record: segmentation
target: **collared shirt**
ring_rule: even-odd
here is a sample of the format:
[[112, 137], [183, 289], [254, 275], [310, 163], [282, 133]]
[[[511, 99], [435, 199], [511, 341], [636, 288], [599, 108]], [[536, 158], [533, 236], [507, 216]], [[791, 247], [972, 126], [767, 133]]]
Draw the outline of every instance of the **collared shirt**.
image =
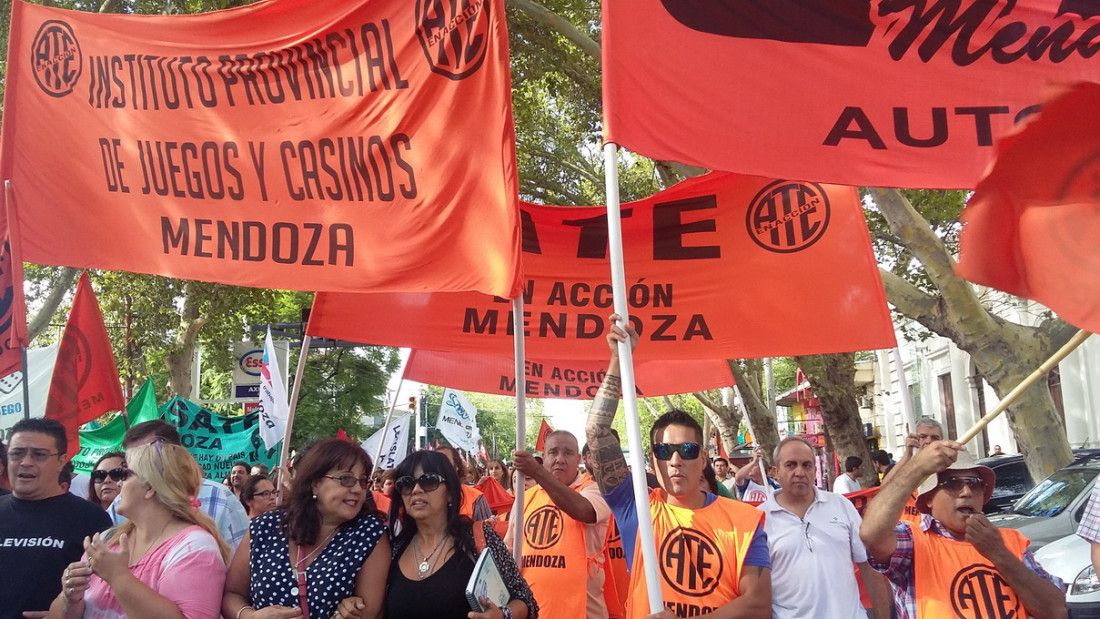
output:
[[[908, 522], [898, 522], [895, 528], [897, 547], [887, 562], [880, 562], [872, 556], [868, 560], [871, 567], [886, 575], [890, 583], [897, 619], [914, 619], [918, 617], [916, 609], [913, 533]], [[1030, 571], [1056, 585], [1061, 591], [1066, 590], [1063, 581], [1044, 570], [1034, 557], [1030, 550], [1026, 550], [1021, 560]], [[951, 539], [955, 538], [944, 525], [927, 514], [923, 514], [921, 520], [921, 530]]]
[[1094, 486], [1085, 510], [1076, 532], [1077, 535], [1092, 543], [1100, 543], [1100, 477], [1098, 477], [1098, 483]]
[[[197, 496], [202, 505], [198, 508], [209, 516], [215, 523], [224, 541], [235, 551], [249, 527], [249, 520], [242, 504], [230, 491], [220, 484], [204, 478]], [[115, 499], [107, 510], [108, 515], [116, 526], [126, 521], [126, 518], [118, 514], [116, 510], [121, 496]]]
[[[861, 519], [851, 502], [840, 495], [814, 488], [815, 495], [804, 516], [800, 517], [783, 507], [778, 500], [785, 491], [780, 490], [758, 507], [767, 515], [764, 526], [769, 542], [772, 569], [773, 619], [812, 617], [828, 617], [832, 619], [861, 619], [867, 616], [862, 605], [853, 565], [867, 562], [867, 551], [859, 537]], [[828, 578], [807, 578], [806, 574], [829, 574]]]

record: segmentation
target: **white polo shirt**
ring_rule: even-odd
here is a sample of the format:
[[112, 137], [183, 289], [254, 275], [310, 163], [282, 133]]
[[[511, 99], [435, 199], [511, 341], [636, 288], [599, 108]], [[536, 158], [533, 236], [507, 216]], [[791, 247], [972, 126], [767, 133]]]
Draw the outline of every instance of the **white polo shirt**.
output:
[[766, 515], [764, 528], [768, 536], [772, 569], [773, 619], [824, 617], [832, 619], [865, 619], [867, 615], [861, 603], [853, 565], [868, 561], [866, 550], [859, 537], [861, 519], [851, 502], [841, 495], [815, 488], [815, 499], [802, 519], [782, 507], [776, 499], [785, 490], [779, 490], [759, 507]]

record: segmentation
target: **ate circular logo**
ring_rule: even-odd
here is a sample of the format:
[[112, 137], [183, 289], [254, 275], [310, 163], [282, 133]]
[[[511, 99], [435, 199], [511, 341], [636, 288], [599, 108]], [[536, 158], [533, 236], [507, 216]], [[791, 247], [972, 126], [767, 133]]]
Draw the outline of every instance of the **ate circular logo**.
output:
[[828, 226], [830, 218], [830, 206], [826, 192], [819, 184], [779, 180], [767, 185], [753, 199], [747, 214], [746, 223], [750, 238], [763, 249], [779, 253], [792, 253], [808, 248], [822, 238]]
[[951, 603], [957, 617], [964, 619], [1013, 619], [1025, 616], [1024, 610], [1017, 597], [1003, 577], [990, 565], [980, 564], [973, 564], [960, 571], [952, 581], [950, 588]]
[[454, 80], [461, 80], [473, 74], [479, 69], [486, 57], [490, 39], [490, 20], [488, 0], [417, 0], [415, 8], [418, 38], [432, 71]]
[[527, 543], [532, 549], [543, 550], [552, 547], [561, 539], [563, 520], [559, 509], [549, 504], [536, 510], [524, 520], [524, 535]]
[[33, 41], [31, 50], [32, 72], [40, 88], [50, 96], [62, 97], [71, 93], [81, 74], [83, 64], [81, 51], [73, 30], [67, 23], [56, 20], [50, 20], [43, 23]]
[[722, 557], [713, 541], [699, 531], [688, 528], [680, 528], [677, 534], [667, 535], [661, 546], [658, 559], [663, 579], [675, 590], [685, 595], [699, 597], [712, 593], [717, 587], [723, 573], [724, 563]]

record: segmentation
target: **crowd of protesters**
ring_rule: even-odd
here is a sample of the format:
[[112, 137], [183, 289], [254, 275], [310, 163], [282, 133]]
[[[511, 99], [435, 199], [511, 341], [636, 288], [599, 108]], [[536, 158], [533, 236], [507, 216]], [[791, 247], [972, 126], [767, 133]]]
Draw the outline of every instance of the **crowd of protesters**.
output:
[[[224, 484], [205, 479], [173, 426], [157, 419], [129, 428], [121, 452], [107, 453], [94, 465], [86, 501], [63, 489], [69, 448], [63, 426], [50, 419], [18, 421], [7, 448], [0, 444], [0, 464], [10, 491], [0, 484], [0, 619], [20, 617], [357, 618], [517, 618], [821, 617], [846, 619], [969, 616], [1066, 617], [1063, 583], [1042, 569], [1017, 531], [996, 529], [980, 512], [996, 480], [993, 471], [976, 463], [962, 445], [942, 439], [942, 427], [922, 419], [897, 465], [876, 453], [872, 463], [887, 476], [861, 516], [844, 494], [818, 489], [815, 451], [802, 437], [787, 437], [773, 450], [769, 474], [761, 473], [761, 451], [736, 472], [725, 458], [707, 459], [702, 428], [690, 415], [676, 409], [657, 418], [650, 433], [648, 512], [653, 530], [663, 611], [651, 613], [639, 536], [637, 500], [617, 434], [610, 428], [621, 396], [617, 343], [637, 343], [637, 333], [611, 319], [609, 368], [590, 409], [583, 449], [574, 435], [558, 430], [547, 435], [542, 456], [516, 450], [511, 467], [495, 459], [482, 471], [468, 467], [453, 448], [414, 452], [391, 471], [376, 471], [364, 450], [345, 438], [322, 439], [305, 447], [285, 472], [235, 463]], [[483, 597], [472, 612], [466, 586], [482, 552], [494, 559], [507, 595], [503, 606]], [[507, 523], [512, 510], [496, 496], [513, 492], [517, 473], [526, 482], [519, 541]], [[858, 492], [863, 461], [849, 458], [834, 490]], [[522, 561], [517, 566], [510, 548], [522, 543]]]

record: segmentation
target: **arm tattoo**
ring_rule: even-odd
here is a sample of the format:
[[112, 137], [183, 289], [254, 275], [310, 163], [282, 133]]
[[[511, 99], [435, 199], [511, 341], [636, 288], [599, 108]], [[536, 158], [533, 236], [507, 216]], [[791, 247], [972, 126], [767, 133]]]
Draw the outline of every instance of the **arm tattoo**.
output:
[[593, 476], [601, 492], [606, 493], [617, 487], [629, 477], [629, 471], [618, 440], [611, 431], [611, 423], [617, 410], [621, 388], [621, 381], [618, 375], [607, 374], [604, 379], [590, 409], [586, 426], [586, 436], [595, 466]]

